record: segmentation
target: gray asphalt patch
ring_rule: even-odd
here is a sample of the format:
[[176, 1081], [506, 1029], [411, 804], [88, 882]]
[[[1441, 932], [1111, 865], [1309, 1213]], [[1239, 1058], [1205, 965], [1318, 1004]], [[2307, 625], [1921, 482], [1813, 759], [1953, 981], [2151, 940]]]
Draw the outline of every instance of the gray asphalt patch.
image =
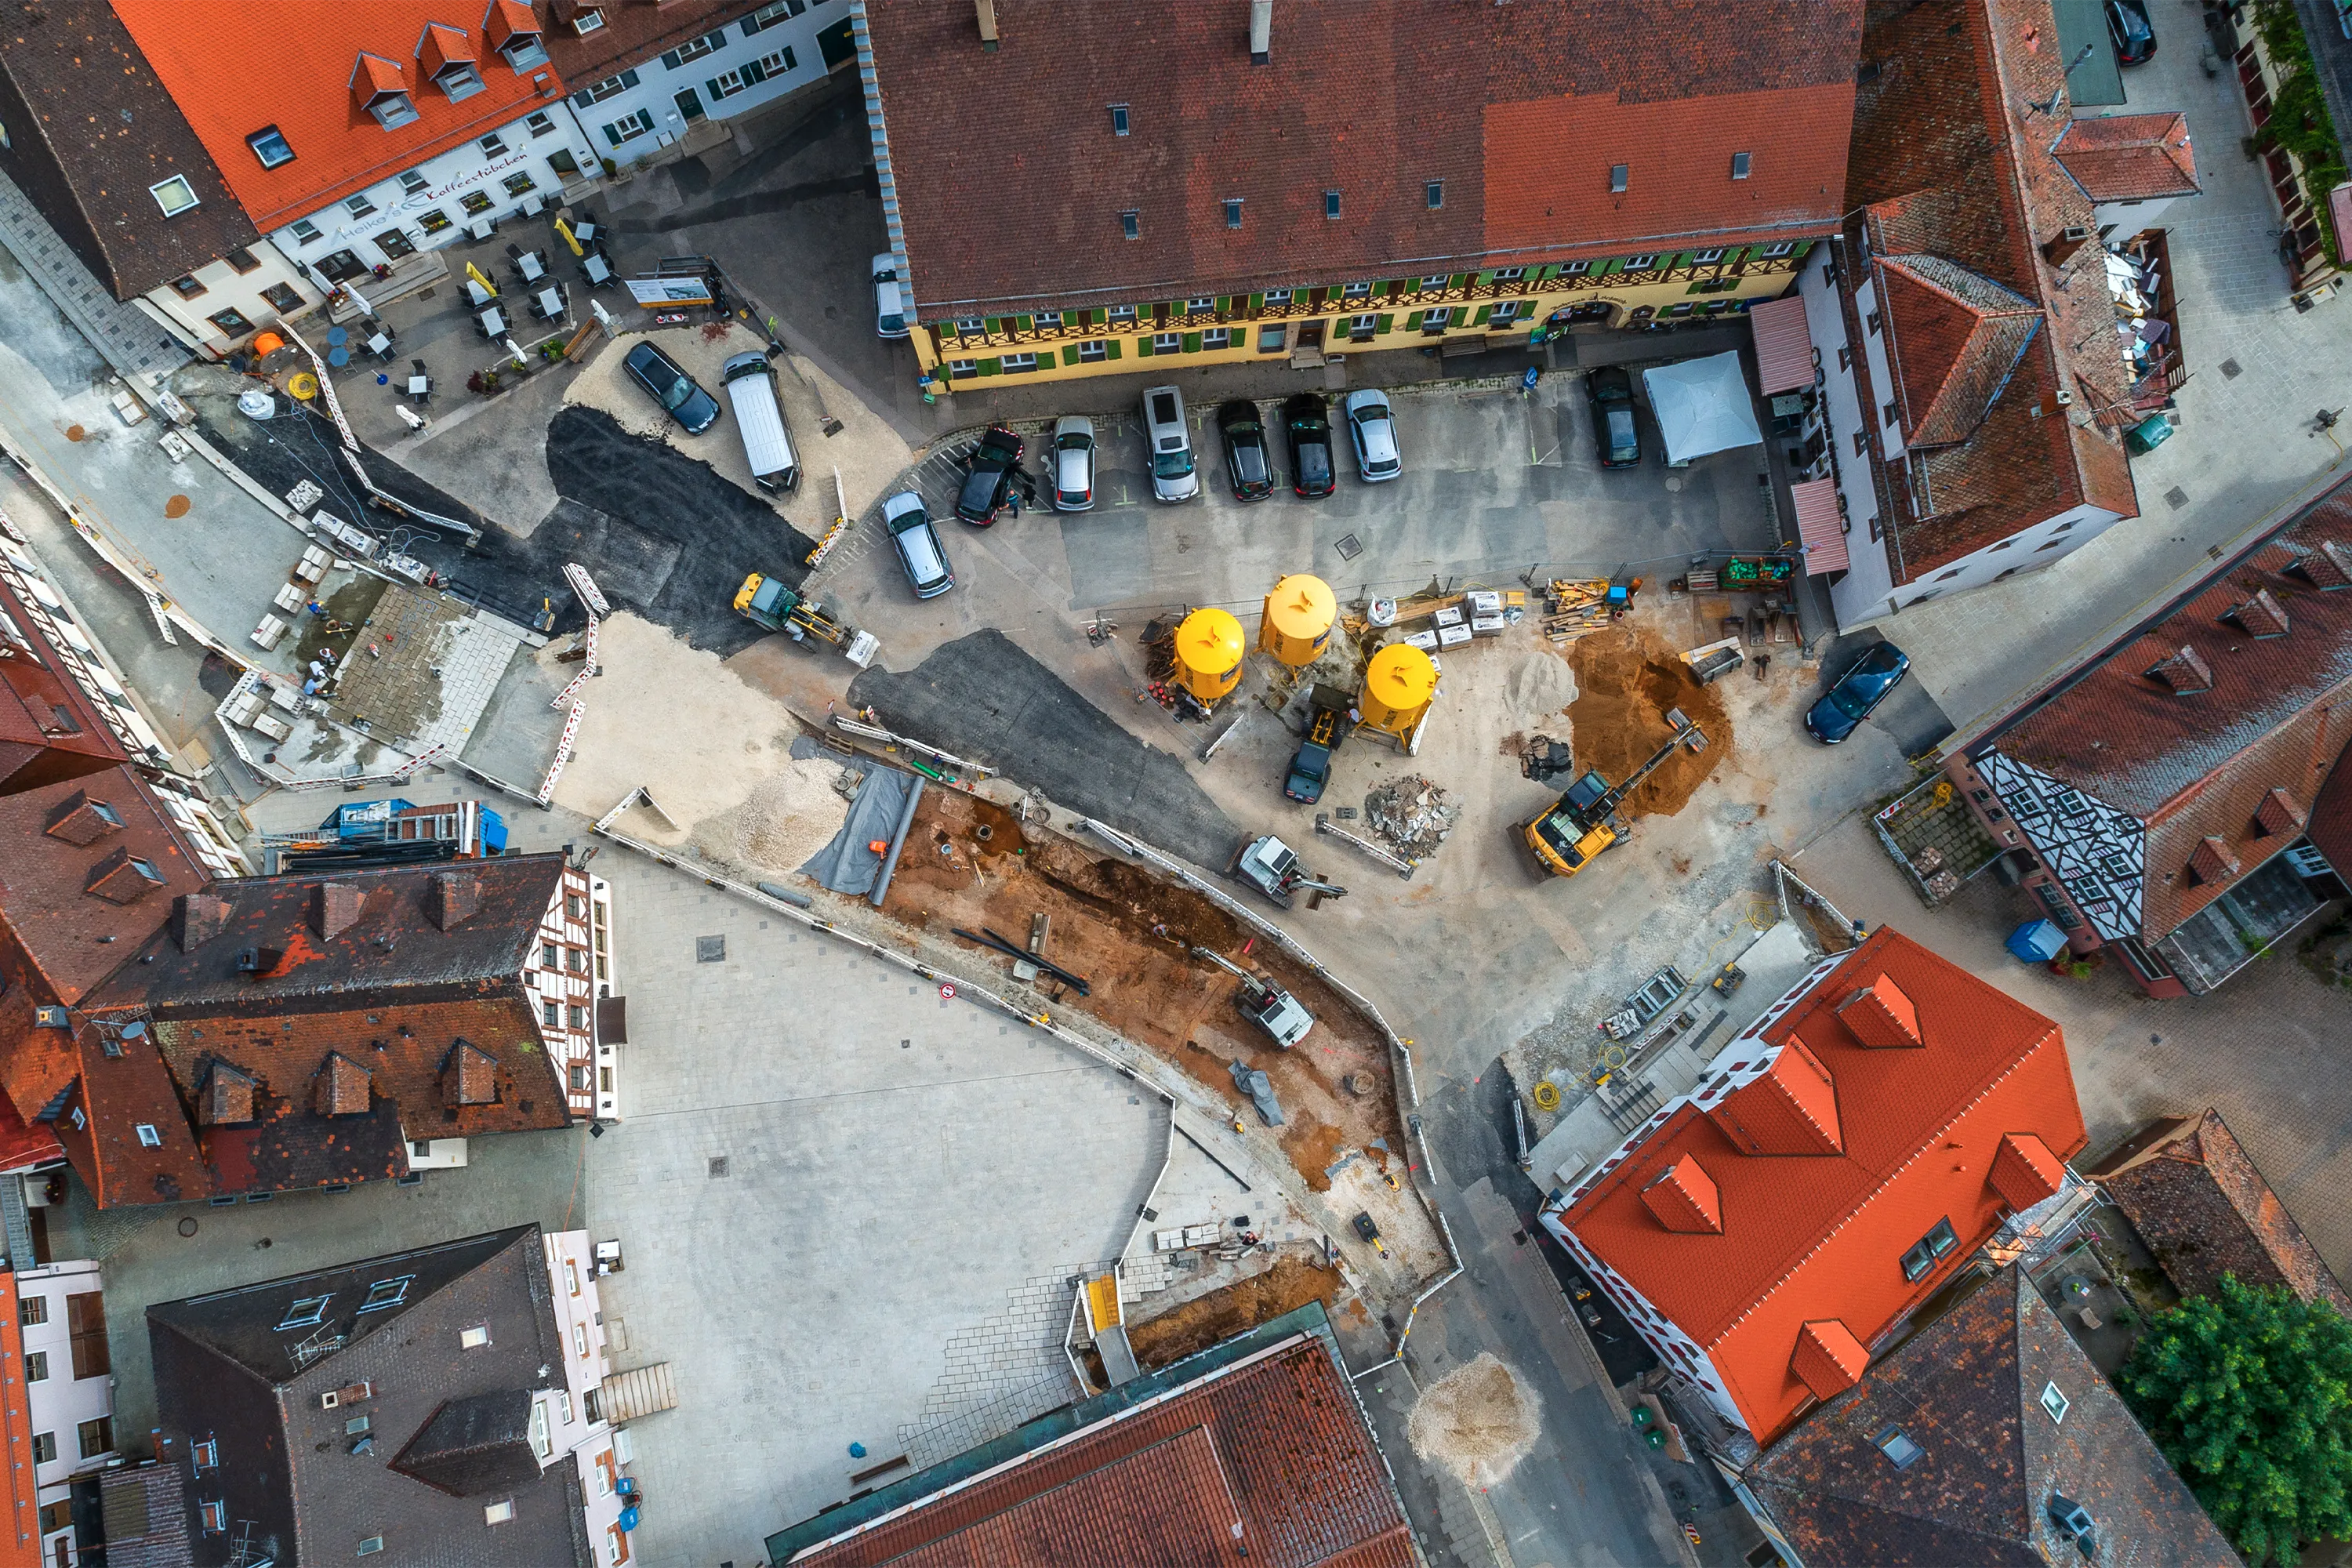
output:
[[873, 707], [886, 726], [1000, 771], [1065, 808], [1079, 811], [1205, 868], [1222, 870], [1245, 836], [1193, 781], [1177, 757], [1136, 739], [999, 632], [986, 629], [947, 643], [905, 675], [871, 668], [855, 678], [848, 691], [853, 703]]

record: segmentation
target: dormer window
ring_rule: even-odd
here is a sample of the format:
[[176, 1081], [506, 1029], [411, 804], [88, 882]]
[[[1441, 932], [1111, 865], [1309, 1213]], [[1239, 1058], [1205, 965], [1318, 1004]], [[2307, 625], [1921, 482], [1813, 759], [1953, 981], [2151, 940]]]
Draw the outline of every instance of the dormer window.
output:
[[456, 62], [446, 67], [433, 78], [435, 83], [455, 102], [486, 89], [486, 84], [472, 62]]
[[355, 106], [367, 111], [383, 129], [392, 130], [415, 122], [420, 115], [410, 97], [404, 68], [399, 62], [380, 56], [362, 52], [356, 61], [350, 86]]
[[379, 95], [367, 105], [368, 110], [383, 129], [394, 130], [414, 122], [421, 116], [405, 92], [392, 92]]
[[520, 74], [548, 63], [549, 58], [542, 43], [537, 20], [525, 0], [493, 0], [484, 24], [487, 39], [514, 72]]

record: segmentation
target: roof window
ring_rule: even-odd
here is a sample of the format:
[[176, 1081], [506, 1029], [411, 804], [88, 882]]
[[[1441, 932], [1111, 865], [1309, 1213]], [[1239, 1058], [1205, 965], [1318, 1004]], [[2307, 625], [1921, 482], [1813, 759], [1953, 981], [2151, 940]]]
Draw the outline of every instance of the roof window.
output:
[[1954, 1250], [1957, 1245], [1957, 1236], [1948, 1217], [1943, 1219], [1918, 1243], [1902, 1256], [1901, 1264], [1906, 1281], [1916, 1282], [1930, 1272], [1937, 1261]]
[[289, 144], [277, 126], [271, 125], [248, 135], [247, 141], [265, 169], [275, 168], [292, 161], [295, 155]]
[[142, 1147], [161, 1148], [163, 1140], [156, 1125], [150, 1123], [137, 1123], [134, 1130], [139, 1142]]
[[1238, 198], [1227, 198], [1223, 204], [1225, 226], [1230, 229], [1239, 229], [1242, 226], [1244, 202]]
[[2046, 1384], [2039, 1397], [2039, 1402], [2051, 1417], [2054, 1423], [2062, 1423], [2071, 1404], [2053, 1381]]
[[420, 116], [405, 91], [379, 94], [368, 105], [368, 110], [383, 129], [392, 130], [415, 122]]
[[1612, 166], [1610, 175], [1610, 189], [1612, 193], [1621, 194], [1628, 191], [1630, 180], [1630, 165], [1620, 163]]
[[1108, 106], [1114, 136], [1125, 137], [1130, 133], [1129, 105], [1122, 103]]
[[460, 100], [484, 89], [486, 84], [472, 62], [453, 62], [435, 75], [434, 81], [452, 101]]
[[1735, 180], [1743, 180], [1749, 177], [1751, 166], [1751, 154], [1748, 152], [1737, 152], [1732, 155], [1731, 165], [1731, 178]]
[[167, 218], [176, 216], [201, 205], [190, 183], [184, 176], [176, 175], [150, 186], [150, 191]]
[[1133, 210], [1119, 213], [1119, 221], [1123, 237], [1129, 240], [1139, 239], [1139, 212]]
[[1340, 191], [1334, 189], [1327, 189], [1323, 194], [1324, 216], [1328, 219], [1336, 220], [1341, 216], [1342, 199]]
[[298, 1298], [292, 1301], [278, 1327], [279, 1331], [316, 1325], [323, 1320], [327, 1307], [331, 1300], [331, 1294], [306, 1298]]
[[490, 1330], [487, 1324], [478, 1324], [460, 1330], [460, 1349], [487, 1348], [491, 1342]]
[[415, 1277], [411, 1275], [375, 1282], [371, 1285], [367, 1296], [357, 1310], [362, 1314], [399, 1305], [404, 1299], [405, 1293]]
[[1913, 1441], [1896, 1426], [1889, 1425], [1873, 1436], [1872, 1440], [1898, 1470], [1906, 1468], [1924, 1456], [1924, 1449]]
[[1432, 180], [1425, 183], [1425, 200], [1427, 208], [1433, 210], [1442, 208], [1444, 205], [1444, 180]]

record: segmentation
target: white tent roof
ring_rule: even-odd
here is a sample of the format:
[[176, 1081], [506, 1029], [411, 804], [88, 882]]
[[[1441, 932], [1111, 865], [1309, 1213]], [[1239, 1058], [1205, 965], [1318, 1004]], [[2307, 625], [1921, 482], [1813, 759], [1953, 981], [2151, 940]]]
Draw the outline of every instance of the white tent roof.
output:
[[1644, 371], [1643, 383], [1654, 415], [1663, 433], [1669, 462], [1679, 462], [1721, 450], [1762, 443], [1762, 435], [1755, 416], [1753, 401], [1736, 350], [1709, 356], [1683, 361]]

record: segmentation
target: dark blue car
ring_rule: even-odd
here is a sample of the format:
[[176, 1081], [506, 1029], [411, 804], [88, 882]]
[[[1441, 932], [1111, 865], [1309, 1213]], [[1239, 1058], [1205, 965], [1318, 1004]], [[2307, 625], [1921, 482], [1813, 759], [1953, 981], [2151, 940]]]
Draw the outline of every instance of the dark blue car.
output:
[[1880, 642], [1866, 649], [1806, 715], [1805, 727], [1817, 739], [1831, 745], [1845, 741], [1906, 674], [1911, 661], [1892, 643]]

